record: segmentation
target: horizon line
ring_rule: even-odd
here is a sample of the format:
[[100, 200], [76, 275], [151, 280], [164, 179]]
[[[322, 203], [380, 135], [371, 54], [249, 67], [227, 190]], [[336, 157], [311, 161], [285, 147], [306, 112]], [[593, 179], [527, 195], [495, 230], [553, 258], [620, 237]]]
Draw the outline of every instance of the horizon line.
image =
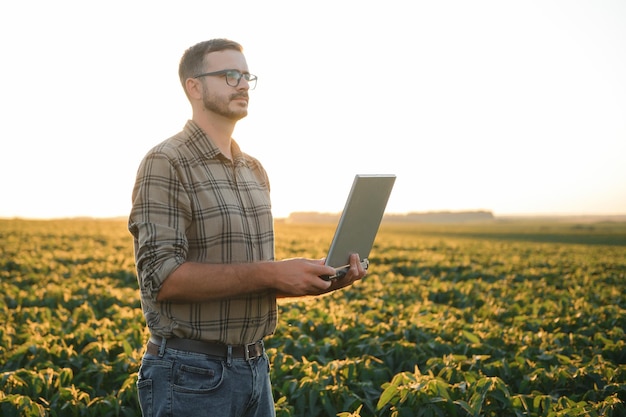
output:
[[[395, 212], [386, 212], [383, 216], [403, 216], [433, 214], [458, 214], [481, 213], [490, 213], [494, 219], [503, 218], [608, 218], [623, 217], [626, 221], [626, 212], [620, 213], [583, 213], [552, 212], [522, 213], [524, 212], [498, 214], [490, 210], [480, 209], [474, 210], [443, 210], [421, 211]], [[128, 215], [95, 216], [87, 215], [62, 216], [42, 217], [34, 217], [16, 215], [12, 216], [0, 216], [0, 220], [73, 220], [82, 219], [105, 220], [115, 220], [128, 219]], [[285, 216], [274, 216], [275, 220], [287, 219], [291, 216], [297, 214], [321, 215], [326, 216], [339, 216], [342, 212], [306, 211], [294, 211]]]

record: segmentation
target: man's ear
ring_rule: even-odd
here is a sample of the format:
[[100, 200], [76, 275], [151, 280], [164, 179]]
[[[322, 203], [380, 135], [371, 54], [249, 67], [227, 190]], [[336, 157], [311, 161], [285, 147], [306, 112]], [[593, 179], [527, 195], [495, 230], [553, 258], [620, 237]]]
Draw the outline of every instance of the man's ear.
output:
[[203, 87], [200, 80], [195, 78], [187, 78], [185, 82], [185, 87], [187, 94], [190, 98], [197, 99], [201, 99], [203, 95]]

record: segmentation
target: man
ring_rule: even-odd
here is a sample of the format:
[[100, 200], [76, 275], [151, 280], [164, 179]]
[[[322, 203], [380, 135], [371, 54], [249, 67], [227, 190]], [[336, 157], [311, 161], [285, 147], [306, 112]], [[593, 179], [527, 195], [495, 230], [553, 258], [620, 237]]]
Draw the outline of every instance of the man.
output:
[[250, 73], [240, 44], [224, 39], [215, 39], [194, 45], [184, 53], [179, 66], [180, 80], [192, 107], [192, 117], [181, 132], [153, 148], [141, 162], [133, 192], [133, 205], [129, 220], [129, 229], [133, 236], [142, 307], [151, 335], [139, 374], [138, 387], [141, 408], [144, 416], [275, 416], [269, 376], [269, 364], [262, 340], [275, 330], [277, 316], [276, 297], [317, 295], [350, 285], [366, 274], [355, 253], [350, 260], [350, 269], [345, 277], [332, 283], [319, 277], [335, 273], [320, 260], [300, 259], [274, 261], [274, 236], [267, 174], [258, 160], [242, 152], [231, 136], [237, 121], [247, 115], [249, 90], [255, 88], [257, 77]]

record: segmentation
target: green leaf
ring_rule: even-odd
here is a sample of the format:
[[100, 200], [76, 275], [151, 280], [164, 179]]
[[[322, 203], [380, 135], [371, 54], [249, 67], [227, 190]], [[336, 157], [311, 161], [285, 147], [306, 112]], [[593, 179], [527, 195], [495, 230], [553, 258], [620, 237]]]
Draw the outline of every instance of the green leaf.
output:
[[397, 385], [391, 384], [389, 384], [380, 397], [376, 407], [377, 410], [381, 410], [383, 408], [389, 403], [391, 402], [394, 397], [398, 394], [398, 389]]
[[465, 338], [471, 343], [475, 344], [479, 344], [481, 342], [479, 337], [473, 333], [470, 332], [466, 330], [463, 330], [462, 333]]

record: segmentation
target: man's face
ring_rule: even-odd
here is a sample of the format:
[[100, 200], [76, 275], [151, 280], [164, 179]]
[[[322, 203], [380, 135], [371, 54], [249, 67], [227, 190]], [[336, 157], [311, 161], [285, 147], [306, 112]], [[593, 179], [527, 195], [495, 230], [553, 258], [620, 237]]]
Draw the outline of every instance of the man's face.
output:
[[[236, 121], [241, 119], [247, 115], [248, 107], [248, 95], [249, 85], [247, 81], [242, 78], [236, 88], [227, 84], [225, 75], [203, 76], [201, 81], [203, 96], [203, 102], [205, 110], [218, 114], [226, 118]], [[245, 58], [243, 54], [234, 50], [225, 50], [208, 54], [206, 60], [209, 66], [204, 70], [207, 72], [219, 71], [229, 69], [236, 70], [243, 74], [249, 72]]]

